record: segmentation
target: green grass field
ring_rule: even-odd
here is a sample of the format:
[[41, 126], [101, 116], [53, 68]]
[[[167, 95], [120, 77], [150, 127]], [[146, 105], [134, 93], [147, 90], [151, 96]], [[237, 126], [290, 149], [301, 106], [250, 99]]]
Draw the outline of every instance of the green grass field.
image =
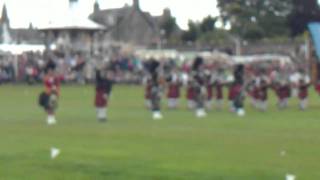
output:
[[[185, 106], [176, 111], [164, 109], [163, 113], [165, 117], [162, 121], [151, 121], [151, 115], [144, 107], [143, 92], [142, 88], [130, 86], [119, 86], [115, 87], [109, 109], [109, 122], [105, 124], [98, 123], [95, 118], [95, 110], [93, 106], [94, 88], [89, 86], [84, 87], [64, 86], [62, 90], [60, 105], [57, 116], [58, 124], [49, 128], [46, 124], [46, 115], [37, 105], [37, 97], [43, 87], [13, 86], [0, 86], [0, 179], [33, 180], [77, 180], [86, 179], [90, 180], [107, 179], [113, 180], [120, 179], [129, 180], [156, 179], [237, 180], [278, 180], [285, 179], [285, 174], [290, 173], [296, 175], [298, 180], [316, 180], [320, 178], [320, 98], [314, 93], [310, 98], [310, 109], [304, 112], [298, 110], [296, 100], [290, 101], [290, 108], [282, 112], [276, 109], [274, 96], [267, 113], [258, 112], [247, 106], [247, 117], [239, 118], [226, 110], [219, 112], [211, 111], [206, 119], [196, 119], [193, 113], [186, 110]], [[56, 159], [51, 160], [49, 154], [51, 146], [60, 148], [62, 152]]]

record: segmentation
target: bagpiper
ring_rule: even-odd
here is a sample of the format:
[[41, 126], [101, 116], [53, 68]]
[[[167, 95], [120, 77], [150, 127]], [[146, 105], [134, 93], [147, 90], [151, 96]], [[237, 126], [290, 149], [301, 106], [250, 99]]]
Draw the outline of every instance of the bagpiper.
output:
[[169, 109], [174, 109], [178, 108], [179, 101], [180, 95], [180, 91], [182, 84], [177, 68], [173, 68], [171, 73], [168, 78], [167, 76], [168, 92], [167, 90], [168, 105]]
[[110, 99], [112, 89], [114, 81], [113, 82], [114, 76], [113, 70], [109, 67], [107, 67], [97, 70], [96, 71], [96, 82], [95, 93], [96, 91], [95, 100], [95, 104], [97, 115], [97, 119], [101, 122], [106, 122], [108, 118], [107, 115], [107, 111], [108, 103]]
[[237, 115], [240, 116], [244, 116], [245, 114], [244, 106], [245, 92], [246, 89], [244, 83], [244, 65], [238, 65], [235, 67], [234, 74], [234, 81], [231, 87], [232, 91], [233, 99], [233, 108]]
[[308, 104], [308, 97], [309, 93], [308, 92], [308, 88], [310, 87], [311, 83], [310, 77], [302, 70], [301, 71], [301, 76], [299, 80], [298, 86], [299, 92], [298, 91], [299, 103], [299, 107], [301, 110], [305, 110], [307, 108]]
[[206, 83], [205, 85], [206, 77], [204, 71], [204, 62], [203, 58], [199, 57], [197, 57], [194, 61], [192, 70], [191, 74], [192, 80], [192, 87], [194, 95], [194, 100], [196, 108], [196, 115], [198, 118], [202, 118], [207, 116], [207, 114], [205, 110], [205, 106], [206, 92], [207, 94], [206, 87]]
[[57, 123], [56, 122], [55, 114], [58, 107], [58, 101], [60, 93], [60, 82], [64, 79], [63, 76], [60, 76], [55, 73], [56, 65], [54, 61], [50, 59], [45, 68], [45, 75], [43, 79], [43, 82], [45, 87], [45, 91], [40, 94], [39, 101], [40, 106], [44, 108], [44, 109], [47, 113], [47, 121], [48, 125], [52, 125]]
[[155, 120], [159, 120], [163, 118], [161, 111], [161, 102], [162, 90], [163, 80], [161, 76], [160, 75], [160, 63], [157, 61], [153, 59], [150, 62], [150, 64], [149, 69], [148, 69], [151, 76], [150, 89], [151, 87], [150, 96], [151, 104], [152, 118]]

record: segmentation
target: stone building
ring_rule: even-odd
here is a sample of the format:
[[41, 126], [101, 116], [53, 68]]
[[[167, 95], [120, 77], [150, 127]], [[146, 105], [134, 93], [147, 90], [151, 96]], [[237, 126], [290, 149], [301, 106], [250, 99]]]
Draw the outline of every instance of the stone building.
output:
[[[130, 6], [126, 4], [124, 7], [115, 9], [109, 9], [101, 10], [97, 1], [94, 6], [94, 12], [89, 16], [92, 20], [100, 24], [103, 24], [106, 28], [106, 32], [105, 40], [111, 40], [111, 41], [127, 43], [135, 45], [147, 45], [158, 44], [161, 40], [161, 25], [166, 19], [171, 17], [171, 13], [169, 9], [165, 9], [163, 15], [159, 16], [153, 16], [148, 12], [143, 11], [140, 7], [139, 0], [133, 0], [133, 4]], [[180, 31], [180, 27], [176, 27], [176, 31]]]
[[[44, 27], [37, 29], [30, 24], [29, 28], [23, 28], [15, 29], [11, 28], [6, 6], [3, 6], [2, 15], [0, 19], [0, 43], [23, 44], [41, 44], [45, 43], [47, 47], [53, 44], [63, 49], [72, 49], [89, 51], [90, 48], [97, 49], [108, 49], [113, 44], [125, 44], [143, 46], [157, 45], [163, 41], [163, 35], [162, 24], [171, 17], [171, 13], [169, 9], [164, 9], [163, 14], [159, 16], [154, 16], [149, 13], [144, 11], [141, 9], [139, 0], [133, 0], [133, 5], [126, 5], [121, 8], [101, 10], [97, 1], [94, 3], [94, 12], [87, 18], [81, 19], [73, 18], [72, 15], [67, 15], [63, 22], [60, 20], [56, 21], [52, 20]], [[68, 0], [69, 2], [70, 13], [77, 10], [78, 0]], [[182, 31], [177, 25], [174, 32], [174, 33], [178, 34]]]

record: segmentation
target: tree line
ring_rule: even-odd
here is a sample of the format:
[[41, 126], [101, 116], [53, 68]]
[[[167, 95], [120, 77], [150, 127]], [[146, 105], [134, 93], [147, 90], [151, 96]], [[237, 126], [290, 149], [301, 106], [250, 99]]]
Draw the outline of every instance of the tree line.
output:
[[[231, 37], [238, 38], [249, 41], [255, 41], [264, 39], [283, 38], [293, 38], [301, 35], [305, 33], [307, 29], [307, 23], [315, 21], [320, 21], [320, 8], [318, 0], [217, 0], [218, 6], [220, 13], [219, 17], [214, 17], [208, 16], [199, 22], [189, 21], [188, 29], [183, 31], [182, 32], [179, 37], [179, 41], [184, 42], [205, 42], [210, 43], [211, 41], [217, 43]], [[177, 22], [173, 16], [163, 23], [162, 28], [165, 32], [165, 38], [169, 41], [173, 39], [177, 40], [173, 32]]]

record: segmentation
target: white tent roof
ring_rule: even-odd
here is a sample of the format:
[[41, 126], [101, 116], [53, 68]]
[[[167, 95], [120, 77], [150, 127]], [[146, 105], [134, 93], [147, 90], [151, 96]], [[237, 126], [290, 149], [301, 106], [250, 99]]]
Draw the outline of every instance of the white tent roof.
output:
[[157, 59], [160, 58], [176, 58], [178, 55], [178, 51], [169, 49], [157, 50], [159, 49], [140, 49], [135, 51], [135, 55], [136, 55], [141, 58], [145, 58], [147, 59], [152, 57]]
[[23, 52], [27, 52], [31, 51], [34, 52], [38, 51], [43, 52], [45, 50], [45, 46], [43, 45], [39, 45], [23, 44], [18, 44], [20, 45], [12, 44], [0, 44], [0, 51], [5, 52], [9, 52], [13, 54], [22, 54]]
[[67, 19], [56, 21], [50, 21], [46, 26], [42, 27], [40, 27], [40, 30], [55, 30], [70, 29], [89, 30], [104, 30], [105, 28], [104, 26], [94, 22], [91, 20], [87, 18], [78, 19], [74, 18], [65, 18]]
[[242, 56], [234, 56], [232, 57], [233, 61], [236, 64], [240, 64], [238, 63], [244, 64], [256, 62], [263, 62], [274, 61], [278, 61], [284, 64], [291, 63], [292, 61], [290, 57], [288, 56], [273, 54], [263, 54], [261, 55]]

